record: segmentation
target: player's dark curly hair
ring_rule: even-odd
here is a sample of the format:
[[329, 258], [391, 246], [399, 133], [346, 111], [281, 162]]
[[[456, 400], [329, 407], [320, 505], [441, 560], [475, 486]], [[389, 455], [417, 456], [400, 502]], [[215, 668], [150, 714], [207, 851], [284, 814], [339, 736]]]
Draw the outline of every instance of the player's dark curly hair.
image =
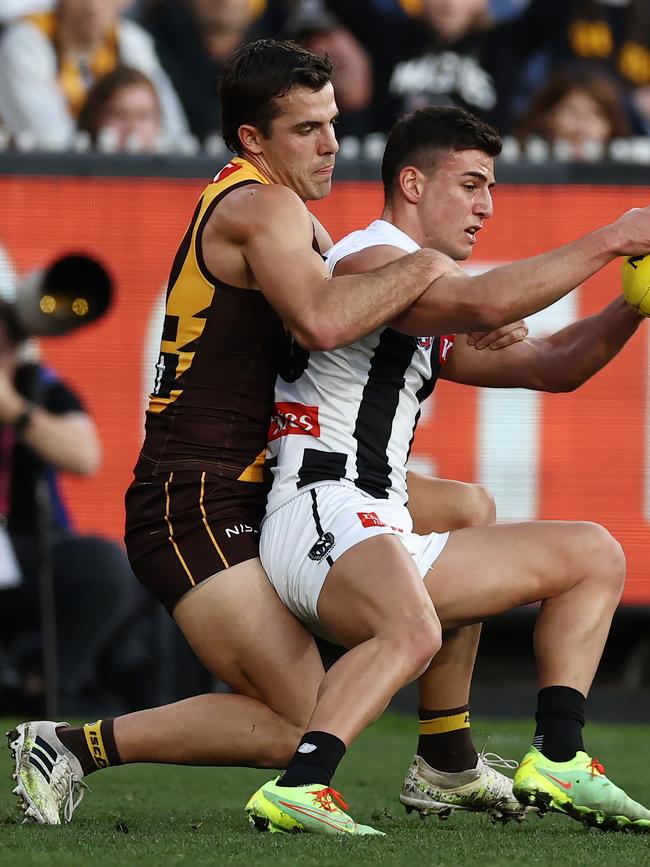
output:
[[280, 41], [265, 39], [240, 46], [230, 57], [224, 66], [221, 83], [222, 129], [224, 141], [230, 150], [239, 154], [243, 153], [238, 131], [241, 124], [249, 124], [257, 128], [265, 138], [269, 136], [271, 121], [281, 113], [276, 101], [297, 84], [318, 92], [331, 80], [333, 68], [330, 58], [319, 56], [289, 41]]
[[397, 121], [389, 133], [382, 163], [382, 179], [386, 201], [390, 198], [401, 169], [411, 164], [424, 171], [432, 171], [440, 153], [472, 149], [480, 150], [494, 157], [502, 151], [502, 142], [497, 130], [461, 108], [428, 106], [403, 117]]

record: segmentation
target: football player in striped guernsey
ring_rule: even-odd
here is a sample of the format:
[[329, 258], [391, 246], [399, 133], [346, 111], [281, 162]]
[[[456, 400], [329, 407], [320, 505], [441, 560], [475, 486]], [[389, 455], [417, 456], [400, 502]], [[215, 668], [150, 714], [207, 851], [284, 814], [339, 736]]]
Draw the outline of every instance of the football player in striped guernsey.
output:
[[[479, 352], [446, 332], [458, 326], [471, 330], [457, 290], [451, 303], [445, 296], [447, 287], [471, 286], [471, 279], [456, 265], [403, 314], [350, 346], [326, 351], [298, 353], [276, 382], [276, 416], [270, 432], [269, 453], [274, 479], [261, 532], [260, 552], [263, 565], [284, 603], [314, 631], [350, 649], [325, 675], [313, 715], [285, 775], [256, 791], [246, 808], [253, 820], [281, 829], [329, 830], [318, 803], [349, 743], [383, 711], [395, 690], [420, 677], [421, 738], [400, 798], [406, 807], [426, 811], [438, 808], [441, 775], [428, 759], [428, 738], [445, 728], [425, 710], [430, 701], [426, 674], [432, 659], [463, 639], [467, 625], [526, 603], [542, 602], [534, 631], [539, 687], [534, 744], [515, 772], [514, 793], [523, 804], [561, 811], [603, 829], [650, 831], [650, 812], [607, 779], [603, 766], [584, 751], [582, 736], [586, 700], [623, 587], [626, 561], [619, 543], [600, 525], [574, 522], [534, 522], [476, 527], [425, 535], [415, 533], [407, 505], [406, 465], [422, 403], [440, 377], [475, 385], [571, 391], [606, 364], [638, 329], [642, 319], [619, 297], [600, 312], [545, 338], [517, 342], [499, 352]], [[469, 258], [485, 221], [493, 215], [494, 157], [499, 151], [499, 138], [490, 127], [458, 108], [425, 108], [399, 121], [389, 135], [382, 168], [386, 204], [380, 220], [340, 241], [326, 255], [333, 275], [364, 273], [428, 246], [445, 253], [454, 263]], [[591, 236], [590, 248], [579, 253], [602, 265], [634, 250], [649, 249], [650, 210], [631, 212]], [[520, 262], [483, 275], [498, 281], [519, 274], [523, 285], [546, 277], [522, 274]], [[469, 766], [457, 775], [459, 788], [471, 782], [481, 769]], [[577, 252], [570, 244], [561, 256], [569, 266]], [[448, 720], [458, 728], [462, 706]], [[632, 229], [629, 239], [621, 243], [622, 226]], [[538, 265], [547, 272], [548, 259], [541, 255]]]

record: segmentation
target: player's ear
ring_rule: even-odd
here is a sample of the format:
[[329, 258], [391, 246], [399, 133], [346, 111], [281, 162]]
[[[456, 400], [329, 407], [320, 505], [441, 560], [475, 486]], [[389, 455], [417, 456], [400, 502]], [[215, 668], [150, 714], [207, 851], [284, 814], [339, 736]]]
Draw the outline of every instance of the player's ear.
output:
[[409, 203], [417, 204], [422, 194], [423, 186], [423, 178], [421, 172], [416, 168], [412, 166], [405, 166], [400, 172], [398, 182], [400, 192]]
[[262, 137], [258, 129], [251, 125], [243, 124], [238, 129], [239, 138], [245, 151], [258, 156], [262, 151]]

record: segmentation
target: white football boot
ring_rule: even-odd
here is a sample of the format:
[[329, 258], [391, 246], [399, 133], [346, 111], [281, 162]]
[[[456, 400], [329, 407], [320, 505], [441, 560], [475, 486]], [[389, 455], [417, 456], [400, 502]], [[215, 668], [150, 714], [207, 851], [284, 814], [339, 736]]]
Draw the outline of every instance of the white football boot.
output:
[[475, 768], [455, 773], [439, 771], [430, 767], [420, 756], [415, 755], [405, 779], [399, 799], [409, 813], [416, 810], [422, 818], [428, 815], [436, 815], [444, 819], [457, 810], [489, 813], [494, 819], [503, 820], [512, 819], [523, 820], [527, 812], [534, 812], [520, 804], [513, 794], [513, 783], [510, 778], [496, 770], [494, 766], [514, 768], [518, 763], [505, 760], [493, 753], [482, 753], [479, 757]]
[[16, 783], [13, 793], [18, 796], [20, 809], [25, 813], [24, 822], [33, 822], [46, 825], [60, 825], [62, 820], [69, 822], [74, 811], [81, 801], [87, 786], [83, 781], [84, 775], [79, 761], [57, 736], [56, 729], [67, 724], [48, 721], [36, 721], [21, 724], [6, 734], [15, 763], [15, 770], [12, 776]]

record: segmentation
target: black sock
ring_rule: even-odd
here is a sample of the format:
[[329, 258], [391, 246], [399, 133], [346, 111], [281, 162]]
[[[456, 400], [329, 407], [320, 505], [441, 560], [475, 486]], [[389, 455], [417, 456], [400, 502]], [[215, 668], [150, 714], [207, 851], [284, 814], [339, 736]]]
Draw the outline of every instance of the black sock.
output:
[[116, 766], [122, 764], [117, 748], [113, 732], [114, 718], [110, 718], [80, 727], [57, 727], [57, 735], [63, 744], [78, 758], [85, 776], [97, 770], [110, 766]]
[[298, 747], [284, 774], [278, 782], [278, 786], [297, 786], [313, 784], [321, 784], [329, 786], [332, 777], [346, 750], [345, 744], [337, 737], [329, 733], [317, 731], [306, 732], [302, 738]]
[[535, 718], [537, 722], [533, 744], [545, 756], [552, 761], [561, 762], [572, 760], [578, 750], [583, 750], [582, 729], [584, 725], [586, 698], [575, 689], [564, 686], [550, 686], [539, 691]]
[[461, 707], [443, 710], [429, 710], [422, 708], [418, 709], [419, 721], [419, 737], [417, 753], [430, 767], [443, 772], [459, 772], [476, 767], [478, 756], [471, 737], [469, 707], [466, 705]]

